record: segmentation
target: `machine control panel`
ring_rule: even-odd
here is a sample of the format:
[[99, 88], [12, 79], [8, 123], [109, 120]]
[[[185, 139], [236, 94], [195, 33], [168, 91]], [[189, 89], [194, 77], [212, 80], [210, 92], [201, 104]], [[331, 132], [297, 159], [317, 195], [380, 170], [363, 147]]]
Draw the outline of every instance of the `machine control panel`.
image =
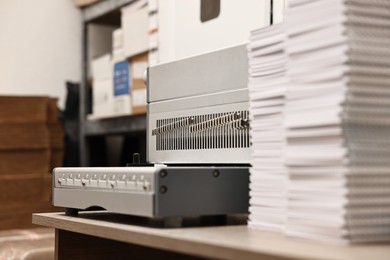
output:
[[91, 168], [91, 173], [86, 173], [84, 169], [83, 173], [79, 173], [75, 170], [66, 170], [62, 172], [58, 169], [55, 175], [55, 181], [54, 186], [57, 188], [75, 188], [79, 189], [81, 188], [103, 190], [101, 189], [110, 190], [137, 191], [142, 192], [149, 192], [153, 191], [154, 179], [154, 174], [151, 172], [144, 169], [145, 167], [136, 168], [131, 171], [123, 171], [127, 169], [122, 167], [122, 170], [108, 172], [103, 170], [103, 168]]

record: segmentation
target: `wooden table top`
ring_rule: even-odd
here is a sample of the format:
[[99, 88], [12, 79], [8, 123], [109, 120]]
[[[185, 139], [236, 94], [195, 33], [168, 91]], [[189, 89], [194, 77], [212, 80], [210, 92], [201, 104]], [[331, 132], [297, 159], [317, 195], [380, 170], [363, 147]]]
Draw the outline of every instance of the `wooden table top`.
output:
[[360, 245], [344, 246], [327, 244], [287, 237], [276, 233], [251, 229], [244, 225], [171, 228], [151, 227], [150, 223], [126, 216], [107, 213], [97, 213], [85, 212], [76, 217], [67, 216], [63, 213], [41, 213], [33, 214], [33, 223], [39, 225], [123, 242], [202, 257], [229, 259], [300, 259], [337, 260], [380, 260], [390, 259], [390, 244]]

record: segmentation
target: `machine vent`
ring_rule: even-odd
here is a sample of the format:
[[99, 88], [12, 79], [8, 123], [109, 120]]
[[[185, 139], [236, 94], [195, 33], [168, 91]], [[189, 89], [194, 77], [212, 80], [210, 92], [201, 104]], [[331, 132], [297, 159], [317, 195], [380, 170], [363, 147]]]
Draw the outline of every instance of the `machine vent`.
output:
[[182, 117], [162, 119], [156, 120], [156, 128], [152, 130], [152, 134], [156, 139], [156, 150], [160, 151], [167, 150], [221, 149], [242, 148], [247, 148], [250, 146], [249, 137], [249, 119], [248, 111], [236, 111], [234, 112], [220, 113], [200, 115], [186, 117]]

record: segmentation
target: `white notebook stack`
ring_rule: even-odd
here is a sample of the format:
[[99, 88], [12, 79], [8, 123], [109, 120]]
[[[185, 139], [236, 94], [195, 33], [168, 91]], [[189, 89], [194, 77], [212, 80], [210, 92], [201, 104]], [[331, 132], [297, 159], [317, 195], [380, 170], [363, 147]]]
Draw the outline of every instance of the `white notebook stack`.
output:
[[285, 45], [286, 35], [283, 25], [278, 25], [258, 30], [252, 32], [248, 46], [249, 56], [249, 68], [250, 76], [249, 81], [252, 149], [252, 163], [250, 182], [250, 207], [249, 226], [257, 228], [281, 231], [284, 227], [286, 216], [286, 193], [287, 171], [284, 165], [283, 150], [285, 143], [283, 120], [283, 114], [285, 101], [286, 81], [285, 77], [287, 57], [285, 51]]
[[289, 176], [287, 221], [286, 234], [325, 241], [350, 243], [361, 242], [390, 241], [390, 0], [289, 0], [289, 7], [285, 24], [288, 35], [287, 50], [289, 57], [287, 74], [290, 81], [286, 94], [285, 119], [287, 142], [285, 158]]

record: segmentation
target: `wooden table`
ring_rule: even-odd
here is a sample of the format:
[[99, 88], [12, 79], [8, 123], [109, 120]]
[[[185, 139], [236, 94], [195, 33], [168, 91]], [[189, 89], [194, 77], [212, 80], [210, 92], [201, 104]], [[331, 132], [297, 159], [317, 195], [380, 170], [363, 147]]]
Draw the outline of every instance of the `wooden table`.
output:
[[376, 245], [365, 245], [341, 246], [317, 243], [304, 240], [289, 238], [279, 234], [250, 229], [243, 225], [204, 227], [162, 228], [142, 219], [104, 213], [82, 213], [76, 217], [67, 216], [62, 213], [42, 213], [33, 215], [33, 224], [56, 228], [56, 259], [162, 259], [200, 259], [204, 258], [223, 259], [265, 259], [269, 260], [294, 259], [341, 260], [381, 260], [390, 259], [390, 244]]

